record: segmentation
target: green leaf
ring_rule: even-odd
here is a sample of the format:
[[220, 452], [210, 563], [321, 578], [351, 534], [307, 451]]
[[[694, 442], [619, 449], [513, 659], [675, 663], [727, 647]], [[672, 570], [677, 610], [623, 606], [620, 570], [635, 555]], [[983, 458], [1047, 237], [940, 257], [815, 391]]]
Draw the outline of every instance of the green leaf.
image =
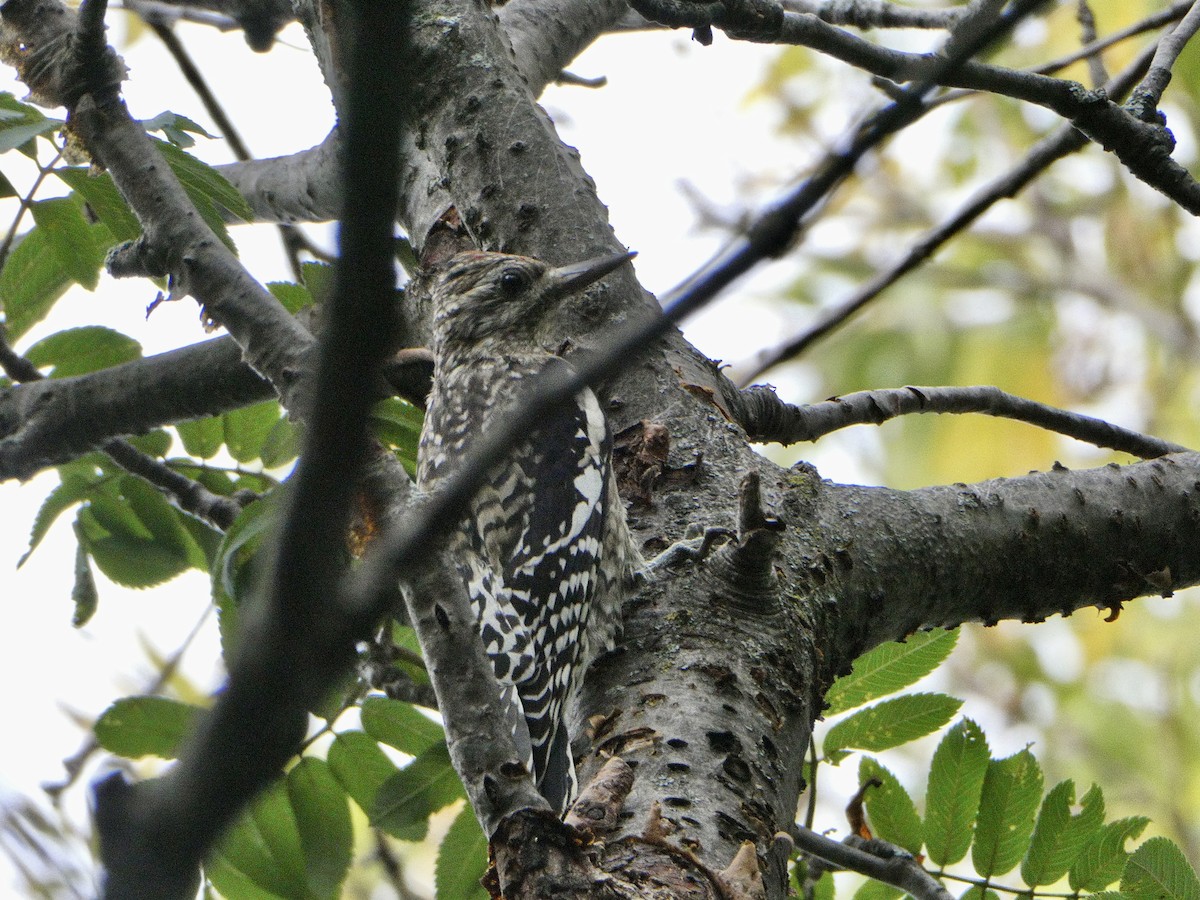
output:
[[418, 408], [407, 402], [396, 398], [388, 398], [379, 402], [373, 407], [370, 420], [373, 431], [377, 438], [395, 450], [402, 463], [411, 474], [415, 472], [418, 445], [423, 421], [423, 414]]
[[232, 248], [221, 212], [222, 208], [243, 221], [251, 221], [254, 217], [253, 211], [238, 190], [212, 167], [168, 142], [153, 138], [156, 146], [167, 161], [176, 177], [205, 221], [224, 242]]
[[963, 701], [945, 695], [917, 693], [901, 696], [858, 711], [837, 723], [827, 733], [823, 742], [823, 752], [827, 757], [839, 751], [854, 748], [877, 752], [903, 744], [934, 732], [949, 722], [961, 706]]
[[854, 900], [895, 900], [905, 895], [903, 890], [873, 879], [867, 879], [854, 894]]
[[333, 266], [327, 263], [313, 262], [304, 262], [301, 267], [302, 282], [315, 302], [319, 304], [331, 295], [333, 283]]
[[199, 459], [208, 459], [215, 455], [224, 442], [224, 423], [221, 417], [209, 417], [195, 420], [177, 423], [175, 427], [188, 454]]
[[488, 867], [487, 841], [469, 805], [465, 805], [452, 824], [441, 842], [435, 867], [435, 887], [437, 900], [487, 900], [489, 894], [480, 883]]
[[394, 835], [412, 828], [425, 828], [429, 817], [435, 812], [465, 796], [463, 785], [451, 765], [447, 745], [435, 744], [393, 775], [380, 786], [369, 814], [373, 822]]
[[35, 137], [49, 133], [63, 126], [63, 121], [47, 117], [34, 107], [20, 102], [11, 93], [3, 92], [0, 96], [0, 153], [22, 147]]
[[290, 282], [270, 282], [266, 286], [271, 293], [290, 313], [294, 314], [300, 310], [313, 304], [313, 298], [308, 289], [303, 286]]
[[978, 885], [971, 887], [961, 895], [960, 900], [999, 900], [999, 896], [990, 888], [986, 889]]
[[87, 498], [93, 489], [95, 478], [87, 478], [80, 475], [62, 475], [62, 482], [52, 490], [43, 503], [36, 516], [31, 531], [29, 547], [16, 564], [18, 568], [24, 564], [44, 538], [55, 521], [62, 512]]
[[94, 729], [98, 743], [110, 752], [133, 759], [149, 756], [171, 759], [175, 757], [182, 742], [204, 711], [200, 708], [159, 696], [137, 696], [116, 700], [96, 721]]
[[77, 628], [84, 626], [93, 616], [98, 604], [98, 594], [93, 574], [91, 570], [89, 555], [81, 543], [76, 544], [74, 578], [71, 596], [74, 607], [72, 625]]
[[1200, 880], [1178, 846], [1167, 837], [1151, 837], [1137, 848], [1126, 864], [1120, 884], [1121, 892], [1134, 900], [1200, 900]]
[[5, 312], [8, 337], [12, 342], [20, 337], [32, 326], [43, 319], [55, 303], [74, 281], [58, 262], [53, 239], [44, 230], [35, 228], [17, 240], [0, 270], [0, 304]]
[[972, 862], [977, 872], [986, 878], [1005, 873], [1013, 869], [1021, 859], [1027, 847], [1034, 828], [1035, 816], [1042, 795], [1043, 777], [1039, 764], [1030, 751], [1025, 749], [1007, 758], [990, 762], [981, 793], [972, 852]]
[[163, 429], [158, 429], [141, 435], [130, 435], [126, 439], [129, 443], [142, 452], [153, 457], [164, 457], [171, 447], [172, 441], [171, 435]]
[[309, 892], [317, 897], [332, 898], [341, 896], [341, 886], [349, 869], [353, 851], [353, 831], [346, 793], [334, 776], [326, 762], [312, 757], [304, 757], [287, 775], [287, 792], [295, 820], [304, 857]]
[[140, 223], [125, 201], [108, 174], [92, 175], [89, 169], [82, 167], [67, 167], [53, 170], [55, 174], [83, 200], [103, 225], [107, 227], [113, 239], [119, 242], [135, 240], [142, 232]]
[[956, 644], [959, 632], [955, 630], [938, 630], [914, 634], [903, 643], [893, 642], [878, 646], [855, 660], [852, 673], [836, 680], [826, 694], [826, 716], [843, 712], [911, 685], [934, 670], [945, 660]]
[[1094, 785], [1082, 799], [1080, 812], [1073, 816], [1069, 810], [1075, 799], [1075, 789], [1072, 781], [1068, 780], [1057, 784], [1046, 796], [1042, 804], [1030, 844], [1021, 866], [1021, 877], [1029, 887], [1053, 884], [1064, 876], [1086, 845], [1095, 835], [1103, 824], [1104, 804], [1100, 788]]
[[299, 453], [301, 438], [301, 429], [286, 416], [282, 416], [273, 425], [264, 440], [261, 452], [261, 458], [264, 466], [268, 468], [277, 468], [295, 459]]
[[126, 475], [96, 486], [78, 517], [80, 540], [102, 571], [112, 580], [129, 587], [149, 587], [173, 577], [189, 567], [208, 569], [207, 557], [181, 521], [182, 514], [168, 503], [161, 493], [138, 476]]
[[37, 342], [25, 352], [27, 361], [40, 368], [53, 367], [50, 377], [59, 378], [79, 375], [103, 369], [140, 358], [142, 354], [141, 345], [131, 337], [103, 326], [85, 326], [57, 332]]
[[266, 439], [280, 417], [280, 409], [277, 401], [269, 400], [228, 412], [223, 416], [224, 424], [224, 443], [235, 460], [241, 463], [253, 462], [260, 459]]
[[361, 718], [363, 730], [378, 741], [413, 756], [418, 756], [436, 744], [445, 742], [444, 730], [441, 725], [419, 712], [412, 704], [380, 696], [369, 696], [363, 702], [361, 708]]
[[1121, 877], [1130, 854], [1124, 850], [1125, 841], [1139, 837], [1150, 820], [1146, 817], [1138, 816], [1121, 819], [1104, 825], [1091, 839], [1069, 870], [1069, 884], [1074, 891], [1100, 891], [1117, 881]]
[[[255, 501], [244, 508], [227, 531], [217, 551], [216, 559], [211, 568], [214, 599], [220, 603], [221, 599], [239, 600], [253, 573], [250, 563], [255, 559], [263, 541], [276, 521], [273, 499], [266, 498]], [[223, 645], [224, 655], [228, 658], [233, 648], [228, 645]]]
[[423, 820], [407, 827], [395, 827], [393, 823], [381, 819], [376, 810], [376, 799], [383, 785], [398, 773], [398, 768], [384, 753], [375, 740], [363, 732], [351, 731], [338, 734], [328, 750], [327, 760], [335, 777], [354, 801], [367, 815], [373, 826], [381, 828], [394, 837], [404, 840], [423, 840], [427, 831], [427, 822]]
[[925, 841], [929, 858], [935, 865], [945, 866], [961, 861], [971, 843], [972, 832], [990, 756], [986, 738], [979, 726], [969, 719], [963, 719], [947, 732], [933, 756], [926, 795]]
[[52, 254], [56, 265], [62, 270], [65, 276], [89, 290], [94, 290], [98, 283], [100, 271], [104, 263], [104, 247], [94, 239], [92, 226], [84, 219], [80, 205], [69, 198], [55, 198], [31, 203], [30, 210], [38, 229], [46, 237], [46, 251]]
[[146, 131], [161, 131], [172, 144], [180, 148], [187, 148], [194, 145], [195, 141], [190, 134], [197, 134], [210, 139], [215, 137], [198, 124], [185, 116], [169, 111], [165, 111], [141, 122]]
[[18, 193], [7, 176], [2, 172], [0, 172], [0, 198], [11, 198], [19, 196]]
[[872, 831], [880, 838], [905, 849], [914, 855], [919, 853], [924, 842], [922, 823], [912, 799], [893, 773], [872, 757], [862, 757], [859, 769], [859, 785], [864, 785], [873, 778], [883, 783], [866, 791], [865, 802]]
[[205, 867], [207, 876], [225, 897], [240, 898], [295, 900], [313, 900], [321, 896], [309, 890], [307, 866], [300, 835], [285, 783], [281, 781], [274, 785], [254, 803], [250, 810], [227, 831]]

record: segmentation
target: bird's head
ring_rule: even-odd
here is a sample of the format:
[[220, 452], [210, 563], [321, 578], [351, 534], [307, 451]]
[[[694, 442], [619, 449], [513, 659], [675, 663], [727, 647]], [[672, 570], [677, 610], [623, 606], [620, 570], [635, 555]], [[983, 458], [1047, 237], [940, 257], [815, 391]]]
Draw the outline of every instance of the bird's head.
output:
[[576, 293], [616, 269], [636, 254], [630, 253], [612, 254], [556, 268], [534, 258], [489, 252], [464, 252], [450, 258], [436, 278], [432, 290], [434, 345], [475, 345], [487, 342], [488, 338], [534, 340], [539, 326], [561, 299]]

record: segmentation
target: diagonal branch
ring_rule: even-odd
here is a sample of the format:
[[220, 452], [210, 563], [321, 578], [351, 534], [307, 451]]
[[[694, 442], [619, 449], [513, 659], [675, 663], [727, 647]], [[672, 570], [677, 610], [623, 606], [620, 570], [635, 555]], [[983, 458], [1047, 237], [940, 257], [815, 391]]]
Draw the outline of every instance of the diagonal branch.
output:
[[[748, 369], [739, 378], [740, 384], [747, 385], [773, 367], [802, 354], [815, 343], [832, 333], [898, 281], [930, 259], [938, 249], [971, 225], [985, 212], [1001, 200], [1015, 196], [1056, 161], [1087, 146], [1087, 139], [1072, 125], [1063, 125], [1037, 144], [1018, 165], [975, 192], [958, 211], [916, 241], [903, 258], [859, 288], [851, 297], [825, 313], [819, 321], [791, 340], [775, 348], [763, 351], [750, 363], [742, 368]], [[1148, 47], [1115, 78], [1105, 85], [1104, 90], [1117, 98], [1130, 89], [1148, 64], [1154, 47]]]
[[814, 440], [846, 427], [862, 424], [880, 424], [900, 416], [918, 413], [956, 414], [978, 413], [1025, 422], [1085, 442], [1146, 458], [1187, 451], [1186, 447], [1116, 426], [1103, 420], [1056, 408], [1013, 395], [991, 386], [957, 387], [907, 387], [897, 389], [862, 391], [809, 405], [796, 406], [782, 402], [770, 387], [754, 387], [742, 393], [743, 405], [739, 421], [751, 440], [787, 444]]

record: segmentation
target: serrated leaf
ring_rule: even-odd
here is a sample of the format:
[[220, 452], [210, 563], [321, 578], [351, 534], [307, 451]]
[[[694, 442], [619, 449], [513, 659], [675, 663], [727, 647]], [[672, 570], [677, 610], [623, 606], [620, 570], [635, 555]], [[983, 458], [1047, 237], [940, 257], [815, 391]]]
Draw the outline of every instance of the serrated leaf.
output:
[[304, 852], [285, 784], [281, 780], [255, 801], [249, 812], [241, 817], [225, 834], [205, 866], [206, 874], [218, 891], [229, 898], [279, 898], [283, 900], [314, 900], [318, 895], [309, 892]]
[[1015, 867], [1024, 854], [1034, 827], [1035, 815], [1042, 795], [1043, 777], [1040, 766], [1027, 748], [1007, 758], [990, 761], [981, 793], [972, 852], [972, 862], [977, 872], [986, 878], [1006, 873]]
[[892, 642], [878, 646], [854, 661], [852, 673], [836, 680], [826, 694], [826, 716], [846, 711], [909, 686], [931, 672], [947, 658], [957, 642], [958, 630], [938, 630], [911, 635], [905, 643]]
[[161, 131], [172, 144], [182, 149], [193, 146], [195, 141], [190, 134], [198, 134], [204, 137], [212, 139], [213, 135], [208, 133], [204, 128], [189, 118], [167, 110], [149, 119], [140, 121], [146, 131]]
[[223, 417], [224, 443], [235, 460], [241, 463], [253, 462], [260, 459], [264, 444], [273, 427], [280, 418], [280, 409], [277, 401], [269, 400], [225, 413]]
[[333, 273], [333, 266], [327, 263], [313, 262], [304, 262], [301, 266], [302, 283], [316, 303], [320, 303], [329, 297], [332, 291]]
[[155, 695], [121, 698], [109, 706], [95, 723], [94, 730], [98, 743], [110, 752], [133, 759], [149, 756], [174, 759], [179, 747], [203, 710], [197, 707]]
[[79, 513], [80, 533], [86, 549], [104, 574], [113, 581], [126, 587], [147, 588], [164, 582], [183, 572], [190, 565], [187, 556], [168, 546], [157, 542], [128, 510], [123, 501], [99, 496], [90, 501]]
[[430, 748], [445, 741], [444, 728], [418, 711], [412, 704], [379, 696], [371, 696], [364, 700], [361, 707], [361, 718], [363, 730], [378, 741], [415, 757], [420, 755]]
[[24, 564], [44, 538], [53, 524], [61, 513], [88, 497], [95, 481], [95, 477], [90, 478], [79, 475], [62, 475], [62, 482], [52, 490], [43, 502], [35, 518], [31, 531], [29, 547], [16, 564], [18, 568]]
[[1074, 891], [1100, 891], [1120, 879], [1130, 854], [1124, 850], [1125, 841], [1139, 837], [1150, 820], [1146, 817], [1138, 816], [1121, 819], [1107, 824], [1100, 828], [1086, 846], [1069, 870], [1069, 884]]
[[[154, 138], [154, 143], [166, 159], [179, 181], [208, 222], [208, 217], [200, 206], [205, 206], [215, 213], [218, 207], [223, 208], [236, 217], [245, 221], [253, 220], [254, 212], [240, 192], [214, 168], [168, 142]], [[218, 212], [216, 221], [223, 224], [223, 219]]]
[[287, 775], [287, 793], [294, 816], [304, 857], [308, 889], [316, 898], [338, 898], [353, 856], [353, 831], [346, 794], [325, 761], [305, 756]]
[[270, 282], [266, 286], [271, 293], [290, 313], [294, 314], [300, 310], [313, 304], [313, 298], [306, 287], [290, 282]]
[[441, 842], [435, 867], [435, 887], [437, 900], [486, 900], [490, 896], [480, 883], [486, 871], [488, 863], [487, 841], [469, 805], [464, 805]]
[[1134, 900], [1200, 900], [1200, 883], [1195, 872], [1178, 846], [1168, 838], [1159, 836], [1150, 838], [1137, 848], [1127, 862], [1120, 883], [1121, 892]]
[[866, 791], [865, 799], [869, 823], [874, 834], [880, 838], [905, 849], [914, 855], [919, 854], [924, 841], [922, 823], [911, 797], [892, 772], [872, 757], [862, 757], [859, 769], [859, 784], [863, 785], [873, 778], [883, 783]]
[[1021, 866], [1021, 877], [1029, 887], [1053, 884], [1063, 877], [1087, 844], [1103, 825], [1104, 805], [1101, 789], [1094, 784], [1081, 801], [1081, 811], [1074, 816], [1069, 809], [1074, 802], [1075, 789], [1072, 781], [1068, 780], [1057, 784], [1046, 796], [1042, 804], [1031, 840]]
[[94, 240], [92, 227], [84, 218], [79, 204], [69, 198], [53, 198], [32, 203], [29, 208], [38, 229], [46, 237], [46, 251], [52, 254], [55, 263], [67, 277], [89, 290], [94, 290], [98, 283], [100, 270], [104, 263], [104, 248]]
[[124, 334], [102, 326], [84, 326], [57, 332], [35, 343], [24, 354], [28, 361], [39, 368], [53, 367], [49, 377], [57, 378], [74, 376], [96, 371], [141, 358], [142, 346], [134, 339]]
[[990, 755], [986, 738], [979, 726], [969, 719], [963, 719], [948, 731], [935, 752], [931, 765], [926, 795], [925, 842], [929, 858], [935, 865], [944, 866], [958, 862], [964, 857], [971, 843], [973, 827], [988, 766]]
[[396, 827], [394, 823], [382, 820], [376, 809], [376, 799], [383, 785], [398, 773], [398, 768], [383, 752], [375, 740], [363, 732], [351, 731], [338, 734], [328, 750], [327, 760], [334, 775], [349, 795], [368, 817], [373, 825], [402, 840], [423, 840], [427, 831], [427, 821], [423, 820], [405, 827]]
[[920, 693], [900, 696], [861, 710], [836, 723], [826, 735], [823, 742], [823, 752], [825, 756], [850, 748], [862, 749], [876, 752], [892, 748], [932, 733], [950, 721], [962, 704], [961, 700], [941, 694]]
[[67, 167], [53, 170], [55, 174], [83, 200], [103, 225], [107, 227], [112, 237], [118, 242], [135, 240], [141, 233], [141, 226], [135, 215], [130, 209], [108, 174], [92, 175], [89, 169], [82, 167]]
[[9, 340], [15, 341], [44, 317], [73, 282], [66, 270], [59, 265], [53, 247], [53, 241], [43, 230], [35, 228], [20, 238], [14, 245], [0, 271], [0, 304], [6, 316], [6, 327]]
[[140, 522], [147, 528], [153, 540], [183, 558], [189, 566], [207, 570], [207, 560], [181, 521], [183, 514], [169, 503], [159, 491], [140, 477], [128, 475], [119, 480], [121, 492]]
[[98, 603], [98, 594], [93, 574], [91, 570], [89, 556], [82, 544], [76, 543], [74, 575], [71, 597], [74, 608], [72, 619], [72, 625], [77, 628], [83, 627], [94, 616]]
[[448, 748], [442, 743], [435, 744], [389, 778], [380, 786], [369, 814], [373, 822], [392, 834], [418, 827], [424, 828], [432, 814], [466, 795], [464, 789], [450, 762]]

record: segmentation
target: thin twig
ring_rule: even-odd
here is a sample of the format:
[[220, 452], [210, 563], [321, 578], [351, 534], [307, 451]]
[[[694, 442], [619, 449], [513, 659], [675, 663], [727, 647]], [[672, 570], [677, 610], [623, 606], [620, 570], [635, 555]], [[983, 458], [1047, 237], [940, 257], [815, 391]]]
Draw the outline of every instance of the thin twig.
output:
[[[1097, 33], [1095, 17], [1087, 0], [1078, 0], [1077, 7], [1077, 20], [1081, 27], [1081, 42], [1085, 47], [1097, 41]], [[1093, 53], [1086, 57], [1092, 83], [1095, 88], [1107, 82], [1109, 78], [1102, 58], [1099, 53]]]
[[809, 214], [852, 172], [861, 158], [892, 134], [916, 121], [927, 110], [923, 99], [947, 73], [967, 63], [970, 58], [1042, 4], [1043, 0], [1027, 0], [1018, 3], [981, 29], [973, 29], [974, 19], [964, 19], [961, 33], [956, 30], [950, 39], [955, 45], [954, 50], [938, 60], [926, 77], [906, 90], [894, 101], [876, 112], [858, 127], [843, 147], [830, 152], [815, 173], [749, 226], [745, 234], [671, 292], [667, 298], [671, 306], [681, 305], [684, 314], [704, 303], [764, 259], [782, 255], [805, 228]]
[[60, 148], [45, 167], [38, 165], [38, 174], [31, 188], [21, 199], [15, 216], [0, 245], [0, 268], [6, 262], [16, 236], [17, 230], [25, 214], [32, 205], [34, 196], [44, 181], [52, 172], [53, 168], [62, 157], [64, 151]]
[[[177, 649], [165, 661], [155, 677], [140, 693], [144, 695], [158, 695], [178, 670], [183, 657], [198, 635], [214, 608], [213, 604], [206, 604], [199, 618]], [[44, 784], [42, 788], [56, 804], [64, 791], [68, 789], [77, 781], [87, 762], [100, 747], [94, 732], [91, 732], [77, 751], [62, 761], [66, 776], [62, 781]]]
[[[754, 360], [737, 368], [744, 371], [738, 377], [739, 383], [744, 386], [754, 381], [769, 369], [803, 354], [815, 343], [835, 331], [899, 280], [931, 258], [936, 251], [969, 226], [1000, 200], [1013, 197], [1056, 161], [1088, 145], [1088, 139], [1070, 124], [1065, 124], [1037, 144], [1018, 165], [974, 193], [956, 213], [916, 241], [903, 258], [873, 278], [840, 304], [826, 312], [815, 324], [784, 344], [759, 354]], [[1155, 48], [1149, 46], [1130, 65], [1104, 87], [1111, 96], [1119, 97], [1129, 90], [1148, 65]]]
[[1145, 79], [1134, 92], [1131, 102], [1136, 114], [1145, 121], [1158, 123], [1158, 105], [1164, 92], [1172, 77], [1172, 68], [1183, 49], [1200, 28], [1200, 3], [1194, 3], [1182, 20], [1159, 40], [1156, 52]]
[[992, 386], [954, 387], [909, 387], [858, 392], [805, 406], [786, 405], [768, 388], [753, 388], [743, 394], [747, 412], [745, 423], [751, 439], [787, 444], [814, 440], [851, 425], [880, 424], [900, 416], [918, 413], [958, 414], [978, 413], [1025, 422], [1084, 442], [1146, 458], [1187, 451], [1187, 447], [1117, 426], [1103, 420], [1056, 408], [1010, 394]]

